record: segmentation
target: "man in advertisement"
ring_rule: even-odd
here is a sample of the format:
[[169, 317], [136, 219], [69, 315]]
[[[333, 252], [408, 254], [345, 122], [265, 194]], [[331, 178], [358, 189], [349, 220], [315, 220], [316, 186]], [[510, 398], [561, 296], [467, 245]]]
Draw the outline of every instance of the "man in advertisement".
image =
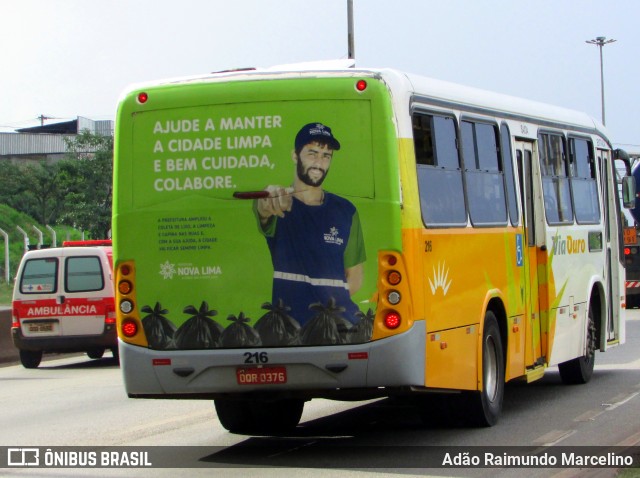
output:
[[270, 195], [255, 202], [254, 210], [270, 251], [274, 268], [272, 298], [274, 304], [280, 301], [291, 309], [290, 314], [303, 327], [317, 315], [318, 309], [322, 307], [349, 322], [348, 326], [357, 322], [358, 307], [350, 298], [361, 288], [363, 277], [363, 264], [366, 259], [362, 232], [358, 213], [354, 205], [348, 200], [324, 190], [322, 185], [328, 174], [334, 153], [340, 150], [340, 142], [334, 137], [331, 128], [321, 123], [314, 122], [304, 125], [295, 137], [295, 148], [291, 155], [295, 170], [293, 186], [270, 185], [265, 189]]

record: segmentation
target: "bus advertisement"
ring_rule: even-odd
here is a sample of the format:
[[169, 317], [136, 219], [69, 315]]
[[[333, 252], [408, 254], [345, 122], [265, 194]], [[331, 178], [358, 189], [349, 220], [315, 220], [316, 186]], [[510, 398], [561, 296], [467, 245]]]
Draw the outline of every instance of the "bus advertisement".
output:
[[[115, 149], [113, 228], [120, 357], [127, 394], [133, 398], [213, 399], [221, 424], [230, 431], [250, 433], [285, 430], [298, 425], [305, 401], [318, 397], [349, 400], [388, 396], [427, 396], [446, 391], [474, 425], [494, 425], [501, 411], [505, 382], [516, 379], [537, 380], [549, 366], [558, 365], [564, 382], [585, 383], [593, 371], [595, 351], [624, 342], [624, 296], [623, 241], [614, 160], [625, 160], [624, 151], [613, 150], [604, 130], [584, 114], [388, 70], [327, 68], [314, 70], [246, 70], [134, 87], [123, 96], [118, 109]], [[633, 180], [624, 178], [625, 197], [635, 197]], [[435, 410], [424, 409], [425, 420], [435, 419]]]

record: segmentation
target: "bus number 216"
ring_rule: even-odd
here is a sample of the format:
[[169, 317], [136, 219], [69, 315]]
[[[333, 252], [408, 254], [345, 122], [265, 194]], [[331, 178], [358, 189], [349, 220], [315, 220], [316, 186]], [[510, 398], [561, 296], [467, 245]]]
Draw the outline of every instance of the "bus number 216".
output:
[[269, 360], [267, 352], [245, 352], [243, 355], [245, 359], [243, 363], [251, 364], [268, 363]]

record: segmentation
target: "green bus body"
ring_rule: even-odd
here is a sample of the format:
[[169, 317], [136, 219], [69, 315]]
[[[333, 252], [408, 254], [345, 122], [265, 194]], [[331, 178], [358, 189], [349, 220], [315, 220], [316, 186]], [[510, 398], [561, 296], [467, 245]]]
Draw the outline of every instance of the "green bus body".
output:
[[[222, 348], [221, 333], [232, 325], [237, 341], [226, 341], [226, 346], [248, 347], [265, 345], [250, 328], [269, 311], [274, 270], [264, 235], [260, 232], [254, 209], [256, 199], [237, 199], [233, 194], [261, 191], [268, 185], [290, 186], [296, 169], [292, 157], [295, 135], [303, 125], [316, 122], [329, 126], [342, 147], [334, 155], [323, 189], [351, 201], [360, 218], [366, 253], [362, 286], [352, 299], [364, 315], [377, 307], [372, 298], [376, 290], [378, 250], [401, 250], [399, 154], [391, 98], [384, 82], [370, 77], [365, 91], [357, 91], [353, 77], [263, 79], [249, 75], [233, 82], [222, 79], [160, 84], [132, 90], [119, 104], [115, 143], [113, 240], [116, 265], [130, 262], [135, 272], [133, 309], [128, 313], [142, 322], [149, 347], [157, 350]], [[357, 339], [345, 333], [337, 343], [349, 343]], [[318, 345], [329, 342], [307, 343], [296, 341], [302, 345]]]

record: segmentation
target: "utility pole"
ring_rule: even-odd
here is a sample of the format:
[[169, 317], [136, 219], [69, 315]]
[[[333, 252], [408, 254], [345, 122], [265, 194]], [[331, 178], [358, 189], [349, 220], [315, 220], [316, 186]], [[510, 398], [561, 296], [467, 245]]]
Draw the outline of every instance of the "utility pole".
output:
[[44, 126], [44, 122], [45, 120], [54, 119], [46, 116], [42, 114], [36, 118], [39, 119], [41, 123], [41, 126]]
[[602, 122], [605, 126], [605, 104], [604, 81], [603, 51], [603, 46], [610, 43], [617, 41], [613, 39], [606, 40], [606, 37], [600, 36], [595, 39], [589, 40], [585, 42], [589, 44], [597, 45], [599, 49], [600, 59], [600, 65], [601, 87], [601, 106]]
[[354, 32], [353, 9], [353, 0], [347, 0], [348, 16], [348, 59], [355, 59], [355, 49]]

